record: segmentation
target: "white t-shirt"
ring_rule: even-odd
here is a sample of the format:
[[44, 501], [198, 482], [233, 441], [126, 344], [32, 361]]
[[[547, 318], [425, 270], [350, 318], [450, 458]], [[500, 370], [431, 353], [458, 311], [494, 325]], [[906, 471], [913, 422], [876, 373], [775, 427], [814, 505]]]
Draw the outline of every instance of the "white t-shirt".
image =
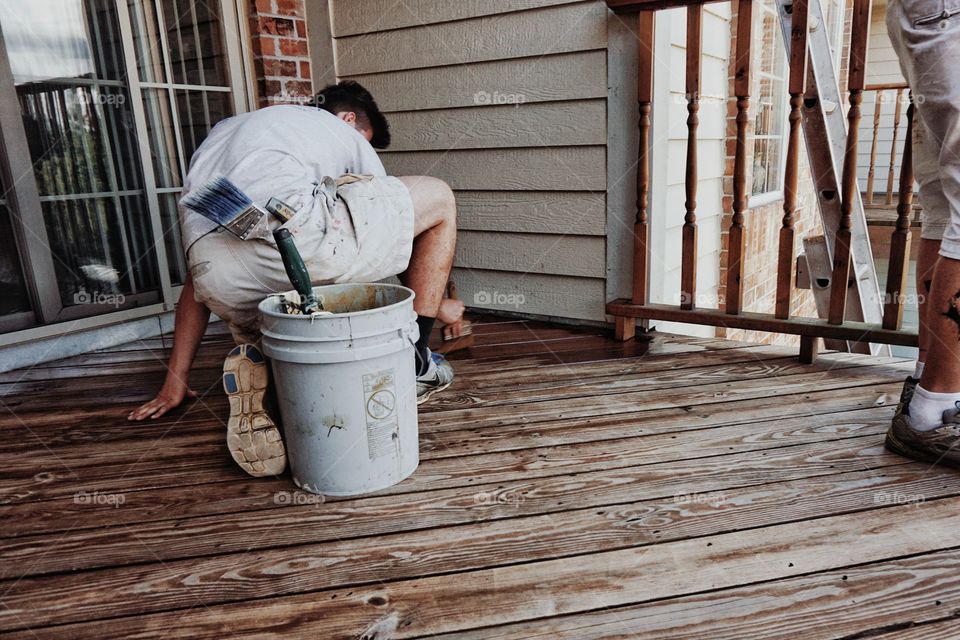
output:
[[[385, 170], [373, 147], [357, 130], [329, 112], [312, 107], [293, 105], [277, 105], [231, 117], [217, 124], [193, 155], [182, 195], [216, 177], [225, 176], [261, 207], [272, 197], [276, 197], [298, 209], [303, 206], [327, 206], [325, 198], [314, 196], [315, 187], [326, 177], [336, 178], [346, 173], [385, 175]], [[199, 214], [179, 206], [184, 252], [201, 237], [217, 228], [217, 224]]]

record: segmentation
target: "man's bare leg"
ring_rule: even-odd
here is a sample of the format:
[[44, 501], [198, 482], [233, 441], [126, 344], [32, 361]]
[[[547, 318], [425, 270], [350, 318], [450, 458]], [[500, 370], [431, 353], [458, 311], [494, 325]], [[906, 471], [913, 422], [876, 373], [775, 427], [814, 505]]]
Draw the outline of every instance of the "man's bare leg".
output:
[[[456, 241], [456, 205], [453, 193], [449, 186], [439, 179], [423, 176], [408, 176], [399, 178], [408, 187], [414, 206], [414, 240], [410, 262], [406, 271], [399, 276], [402, 283], [416, 292], [414, 303], [420, 335], [416, 345], [418, 376], [429, 378], [434, 375], [428, 352], [427, 344], [439, 310], [452, 264]], [[442, 375], [449, 375], [449, 380], [437, 383], [438, 387], [422, 394], [418, 388], [418, 401], [423, 401], [434, 391], [449, 385], [453, 370], [445, 370]]]
[[456, 241], [456, 206], [453, 192], [447, 184], [440, 179], [424, 176], [406, 176], [399, 178], [409, 189], [414, 206], [414, 242], [409, 268], [399, 276], [404, 285], [414, 290], [417, 296], [414, 302], [414, 308], [418, 315], [435, 318], [438, 312], [452, 264]]

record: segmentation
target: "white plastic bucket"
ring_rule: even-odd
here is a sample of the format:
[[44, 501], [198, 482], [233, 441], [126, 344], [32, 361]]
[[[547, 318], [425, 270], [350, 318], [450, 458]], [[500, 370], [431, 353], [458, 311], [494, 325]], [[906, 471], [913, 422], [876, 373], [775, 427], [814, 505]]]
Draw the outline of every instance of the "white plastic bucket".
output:
[[419, 462], [414, 345], [418, 336], [412, 289], [388, 284], [344, 284], [315, 287], [325, 309], [335, 314], [315, 317], [283, 314], [279, 296], [271, 296], [260, 303], [264, 352], [271, 362], [290, 468], [295, 485], [306, 491], [333, 496], [359, 495], [392, 486], [412, 474]]

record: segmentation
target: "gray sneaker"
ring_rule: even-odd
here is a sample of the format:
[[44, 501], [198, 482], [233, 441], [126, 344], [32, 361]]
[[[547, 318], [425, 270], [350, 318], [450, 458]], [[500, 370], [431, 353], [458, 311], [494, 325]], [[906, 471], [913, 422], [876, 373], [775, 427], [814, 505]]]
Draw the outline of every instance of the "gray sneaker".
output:
[[894, 414], [896, 416], [900, 415], [909, 404], [920, 379], [908, 376], [905, 381], [899, 401]]
[[432, 352], [428, 350], [429, 362], [427, 370], [423, 375], [417, 377], [417, 405], [425, 402], [434, 394], [447, 388], [452, 384], [454, 376], [453, 368], [443, 355]]
[[918, 431], [911, 426], [911, 418], [909, 412], [909, 403], [904, 406], [902, 411], [896, 414], [886, 436], [885, 445], [888, 450], [913, 459], [960, 468], [960, 402], [957, 402], [955, 408], [944, 411], [941, 426], [927, 431]]
[[285, 449], [280, 432], [263, 405], [269, 380], [267, 364], [262, 354], [254, 345], [244, 344], [236, 347], [226, 357], [223, 368], [223, 384], [229, 400], [230, 414], [227, 425], [227, 443], [229, 451], [237, 464], [250, 475], [256, 477], [273, 476], [282, 473], [286, 465]]

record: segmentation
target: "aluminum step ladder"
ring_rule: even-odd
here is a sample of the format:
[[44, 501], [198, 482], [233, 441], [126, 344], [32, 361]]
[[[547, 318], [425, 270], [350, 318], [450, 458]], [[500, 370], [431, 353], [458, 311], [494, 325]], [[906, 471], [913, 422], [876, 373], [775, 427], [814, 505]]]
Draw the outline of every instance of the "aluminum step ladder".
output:
[[[823, 12], [820, 0], [808, 0], [807, 79], [802, 110], [802, 125], [810, 167], [813, 176], [826, 243], [826, 251], [831, 265], [836, 233], [840, 219], [840, 182], [847, 134], [846, 101], [842, 99]], [[870, 243], [865, 213], [858, 188], [851, 209], [851, 278], [855, 286], [849, 286], [845, 319], [880, 324], [883, 316], [883, 302]], [[793, 0], [776, 0], [788, 60], [790, 55]], [[890, 355], [890, 346], [871, 344], [868, 350], [875, 355]], [[814, 264], [810, 264], [811, 275], [819, 280], [832, 275], [829, 270], [825, 274]], [[867, 351], [862, 344], [846, 343], [848, 351]], [[818, 312], [821, 318], [826, 318], [826, 308], [818, 303]]]

